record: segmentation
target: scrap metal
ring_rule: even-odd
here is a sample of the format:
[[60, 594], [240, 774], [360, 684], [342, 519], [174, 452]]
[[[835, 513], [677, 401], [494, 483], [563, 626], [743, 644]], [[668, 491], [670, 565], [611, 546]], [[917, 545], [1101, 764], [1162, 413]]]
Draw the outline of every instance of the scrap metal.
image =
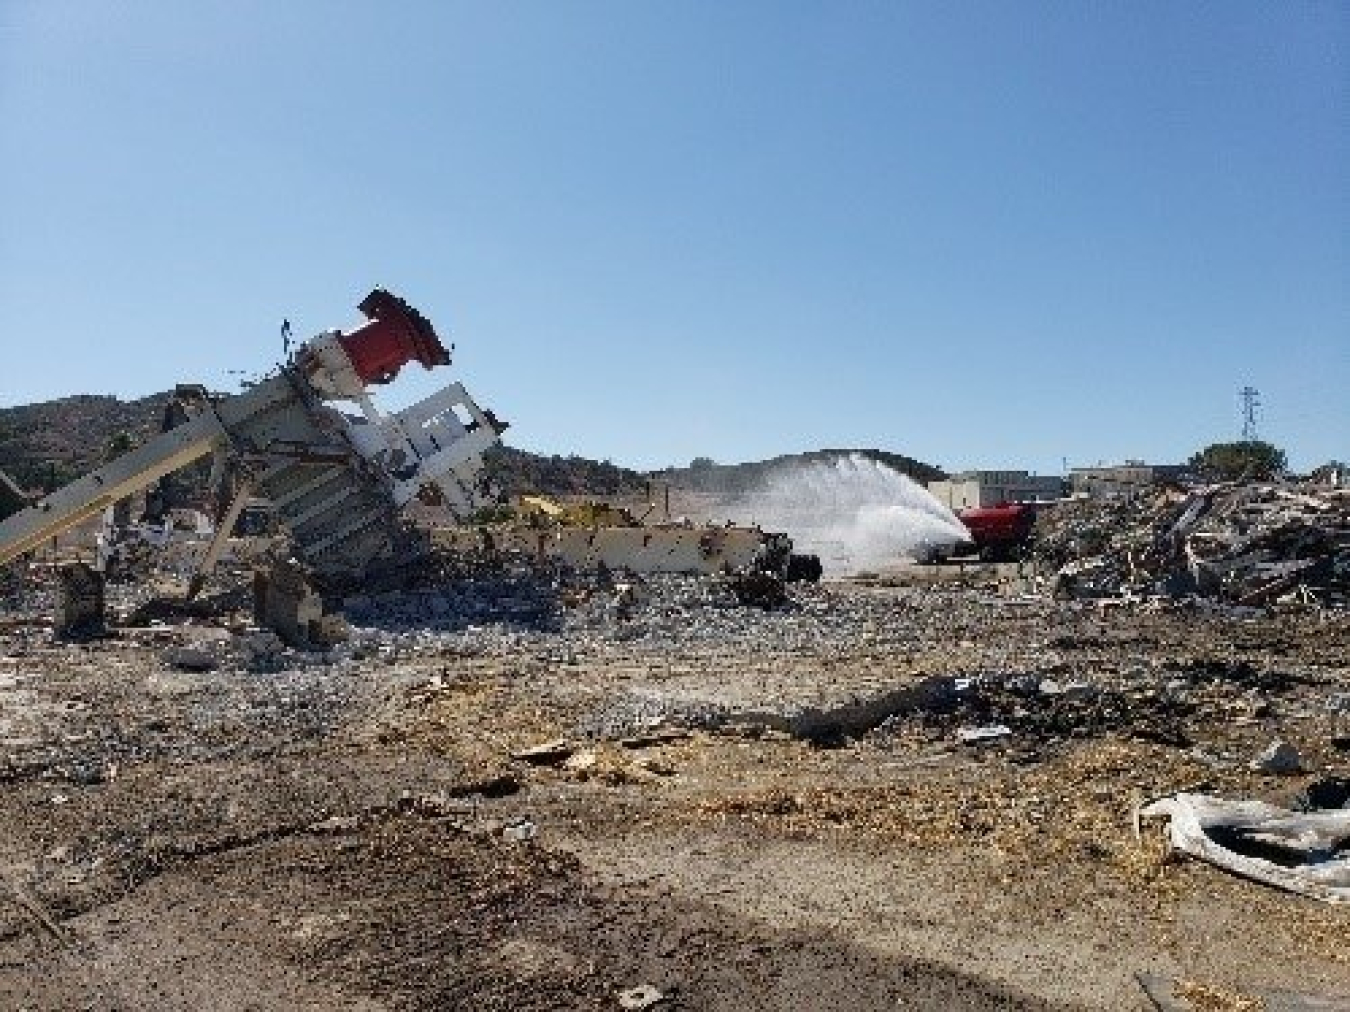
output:
[[[475, 402], [457, 382], [396, 414], [381, 413], [370, 396], [371, 387], [392, 381], [404, 365], [416, 361], [428, 369], [450, 364], [450, 355], [429, 321], [400, 298], [378, 288], [359, 304], [367, 322], [348, 332], [329, 330], [306, 342], [273, 373], [241, 394], [184, 398], [177, 423], [148, 442], [0, 522], [0, 564], [12, 560], [195, 461], [212, 454], [238, 476], [235, 495], [206, 552], [196, 585], [215, 559], [240, 507], [251, 498], [267, 499], [291, 537], [297, 559], [312, 572], [326, 578], [361, 577], [368, 569], [410, 547], [399, 511], [424, 490], [432, 489], [455, 517], [468, 516], [492, 497], [482, 474], [482, 452], [497, 442], [505, 426]], [[341, 413], [333, 403], [354, 404], [360, 415]]]

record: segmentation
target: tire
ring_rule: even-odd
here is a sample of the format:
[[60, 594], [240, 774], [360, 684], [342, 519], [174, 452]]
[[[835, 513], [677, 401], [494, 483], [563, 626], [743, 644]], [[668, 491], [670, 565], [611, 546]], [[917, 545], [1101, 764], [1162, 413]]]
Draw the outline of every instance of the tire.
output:
[[792, 554], [789, 558], [785, 577], [788, 582], [805, 582], [814, 583], [819, 582], [823, 574], [823, 567], [818, 555]]

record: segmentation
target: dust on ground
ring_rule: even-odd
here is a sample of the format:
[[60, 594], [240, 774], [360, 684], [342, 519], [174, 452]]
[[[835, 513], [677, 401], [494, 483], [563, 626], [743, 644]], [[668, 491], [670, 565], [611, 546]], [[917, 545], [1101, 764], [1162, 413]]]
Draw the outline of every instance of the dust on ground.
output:
[[[0, 617], [0, 1005], [36, 1009], [533, 1009], [650, 1007], [658, 1009], [1147, 1008], [1136, 974], [1175, 979], [1191, 992], [1249, 999], [1271, 989], [1350, 996], [1350, 914], [1170, 856], [1154, 827], [1133, 824], [1140, 803], [1184, 788], [1291, 803], [1317, 778], [1348, 772], [1350, 622], [1334, 609], [1249, 610], [1028, 599], [954, 581], [922, 586], [845, 582], [795, 588], [787, 609], [743, 608], [713, 580], [653, 577], [621, 612], [601, 587], [542, 585], [526, 574], [498, 573], [353, 601], [353, 639], [325, 654], [297, 654], [259, 636], [239, 613], [167, 618], [83, 646], [52, 642], [41, 587], [11, 594]], [[1275, 739], [1297, 747], [1305, 772], [1276, 777], [1250, 764]], [[564, 743], [533, 762], [511, 756], [557, 739]], [[143, 602], [144, 588], [125, 589], [124, 612]]]

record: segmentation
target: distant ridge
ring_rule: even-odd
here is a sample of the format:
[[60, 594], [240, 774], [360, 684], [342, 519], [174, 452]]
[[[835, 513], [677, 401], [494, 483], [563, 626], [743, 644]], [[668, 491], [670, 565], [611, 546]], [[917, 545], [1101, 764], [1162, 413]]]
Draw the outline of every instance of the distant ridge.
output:
[[[110, 441], [125, 432], [137, 443], [157, 432], [169, 391], [127, 401], [108, 395], [80, 395], [0, 409], [0, 466], [22, 488], [47, 491], [87, 473], [104, 462]], [[946, 476], [941, 469], [904, 455], [877, 449], [824, 449], [775, 457], [770, 460], [721, 465], [702, 457], [689, 467], [666, 469], [652, 474], [576, 455], [547, 455], [505, 446], [488, 451], [488, 472], [506, 493], [538, 492], [548, 495], [624, 496], [644, 492], [651, 477], [668, 482], [673, 488], [699, 492], [730, 493], [750, 488], [768, 472], [786, 464], [831, 460], [856, 453], [887, 465], [921, 482]]]
[[[109, 442], [122, 432], [138, 443], [157, 433], [170, 391], [126, 401], [110, 395], [75, 395], [54, 400], [0, 408], [0, 469], [8, 473], [20, 487], [32, 490], [50, 490], [94, 470], [105, 461]], [[577, 456], [541, 455], [507, 446], [490, 450], [487, 459], [490, 474], [509, 495], [530, 491], [553, 495], [623, 495], [645, 490], [648, 478], [642, 473], [610, 463]]]
[[921, 484], [948, 476], [942, 469], [908, 456], [884, 450], [883, 449], [823, 449], [783, 455], [761, 461], [732, 464], [718, 464], [706, 458], [696, 460], [686, 467], [668, 469], [657, 474], [661, 479], [669, 481], [672, 486], [698, 492], [723, 495], [747, 492], [761, 483], [770, 473], [786, 466], [831, 461], [855, 455], [879, 462], [913, 479]]
[[623, 496], [645, 492], [649, 481], [646, 474], [605, 461], [599, 461], [575, 455], [542, 455], [508, 446], [498, 446], [488, 451], [485, 460], [489, 474], [505, 493], [512, 496], [532, 492], [552, 496], [582, 495], [595, 496]]
[[33, 490], [62, 485], [96, 468], [103, 462], [109, 441], [117, 434], [125, 432], [138, 442], [158, 429], [163, 410], [172, 394], [165, 392], [126, 402], [112, 395], [75, 395], [54, 400], [0, 409], [0, 469], [6, 470], [18, 485]]

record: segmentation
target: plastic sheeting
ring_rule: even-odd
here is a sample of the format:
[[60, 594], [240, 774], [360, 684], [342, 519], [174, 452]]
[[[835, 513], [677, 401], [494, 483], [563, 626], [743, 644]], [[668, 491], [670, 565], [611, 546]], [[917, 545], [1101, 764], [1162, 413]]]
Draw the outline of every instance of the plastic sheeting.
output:
[[1153, 802], [1139, 813], [1145, 817], [1170, 818], [1170, 841], [1174, 848], [1242, 876], [1280, 888], [1331, 903], [1350, 903], [1350, 808], [1297, 813], [1258, 801], [1235, 801], [1204, 795], [1182, 793]]

